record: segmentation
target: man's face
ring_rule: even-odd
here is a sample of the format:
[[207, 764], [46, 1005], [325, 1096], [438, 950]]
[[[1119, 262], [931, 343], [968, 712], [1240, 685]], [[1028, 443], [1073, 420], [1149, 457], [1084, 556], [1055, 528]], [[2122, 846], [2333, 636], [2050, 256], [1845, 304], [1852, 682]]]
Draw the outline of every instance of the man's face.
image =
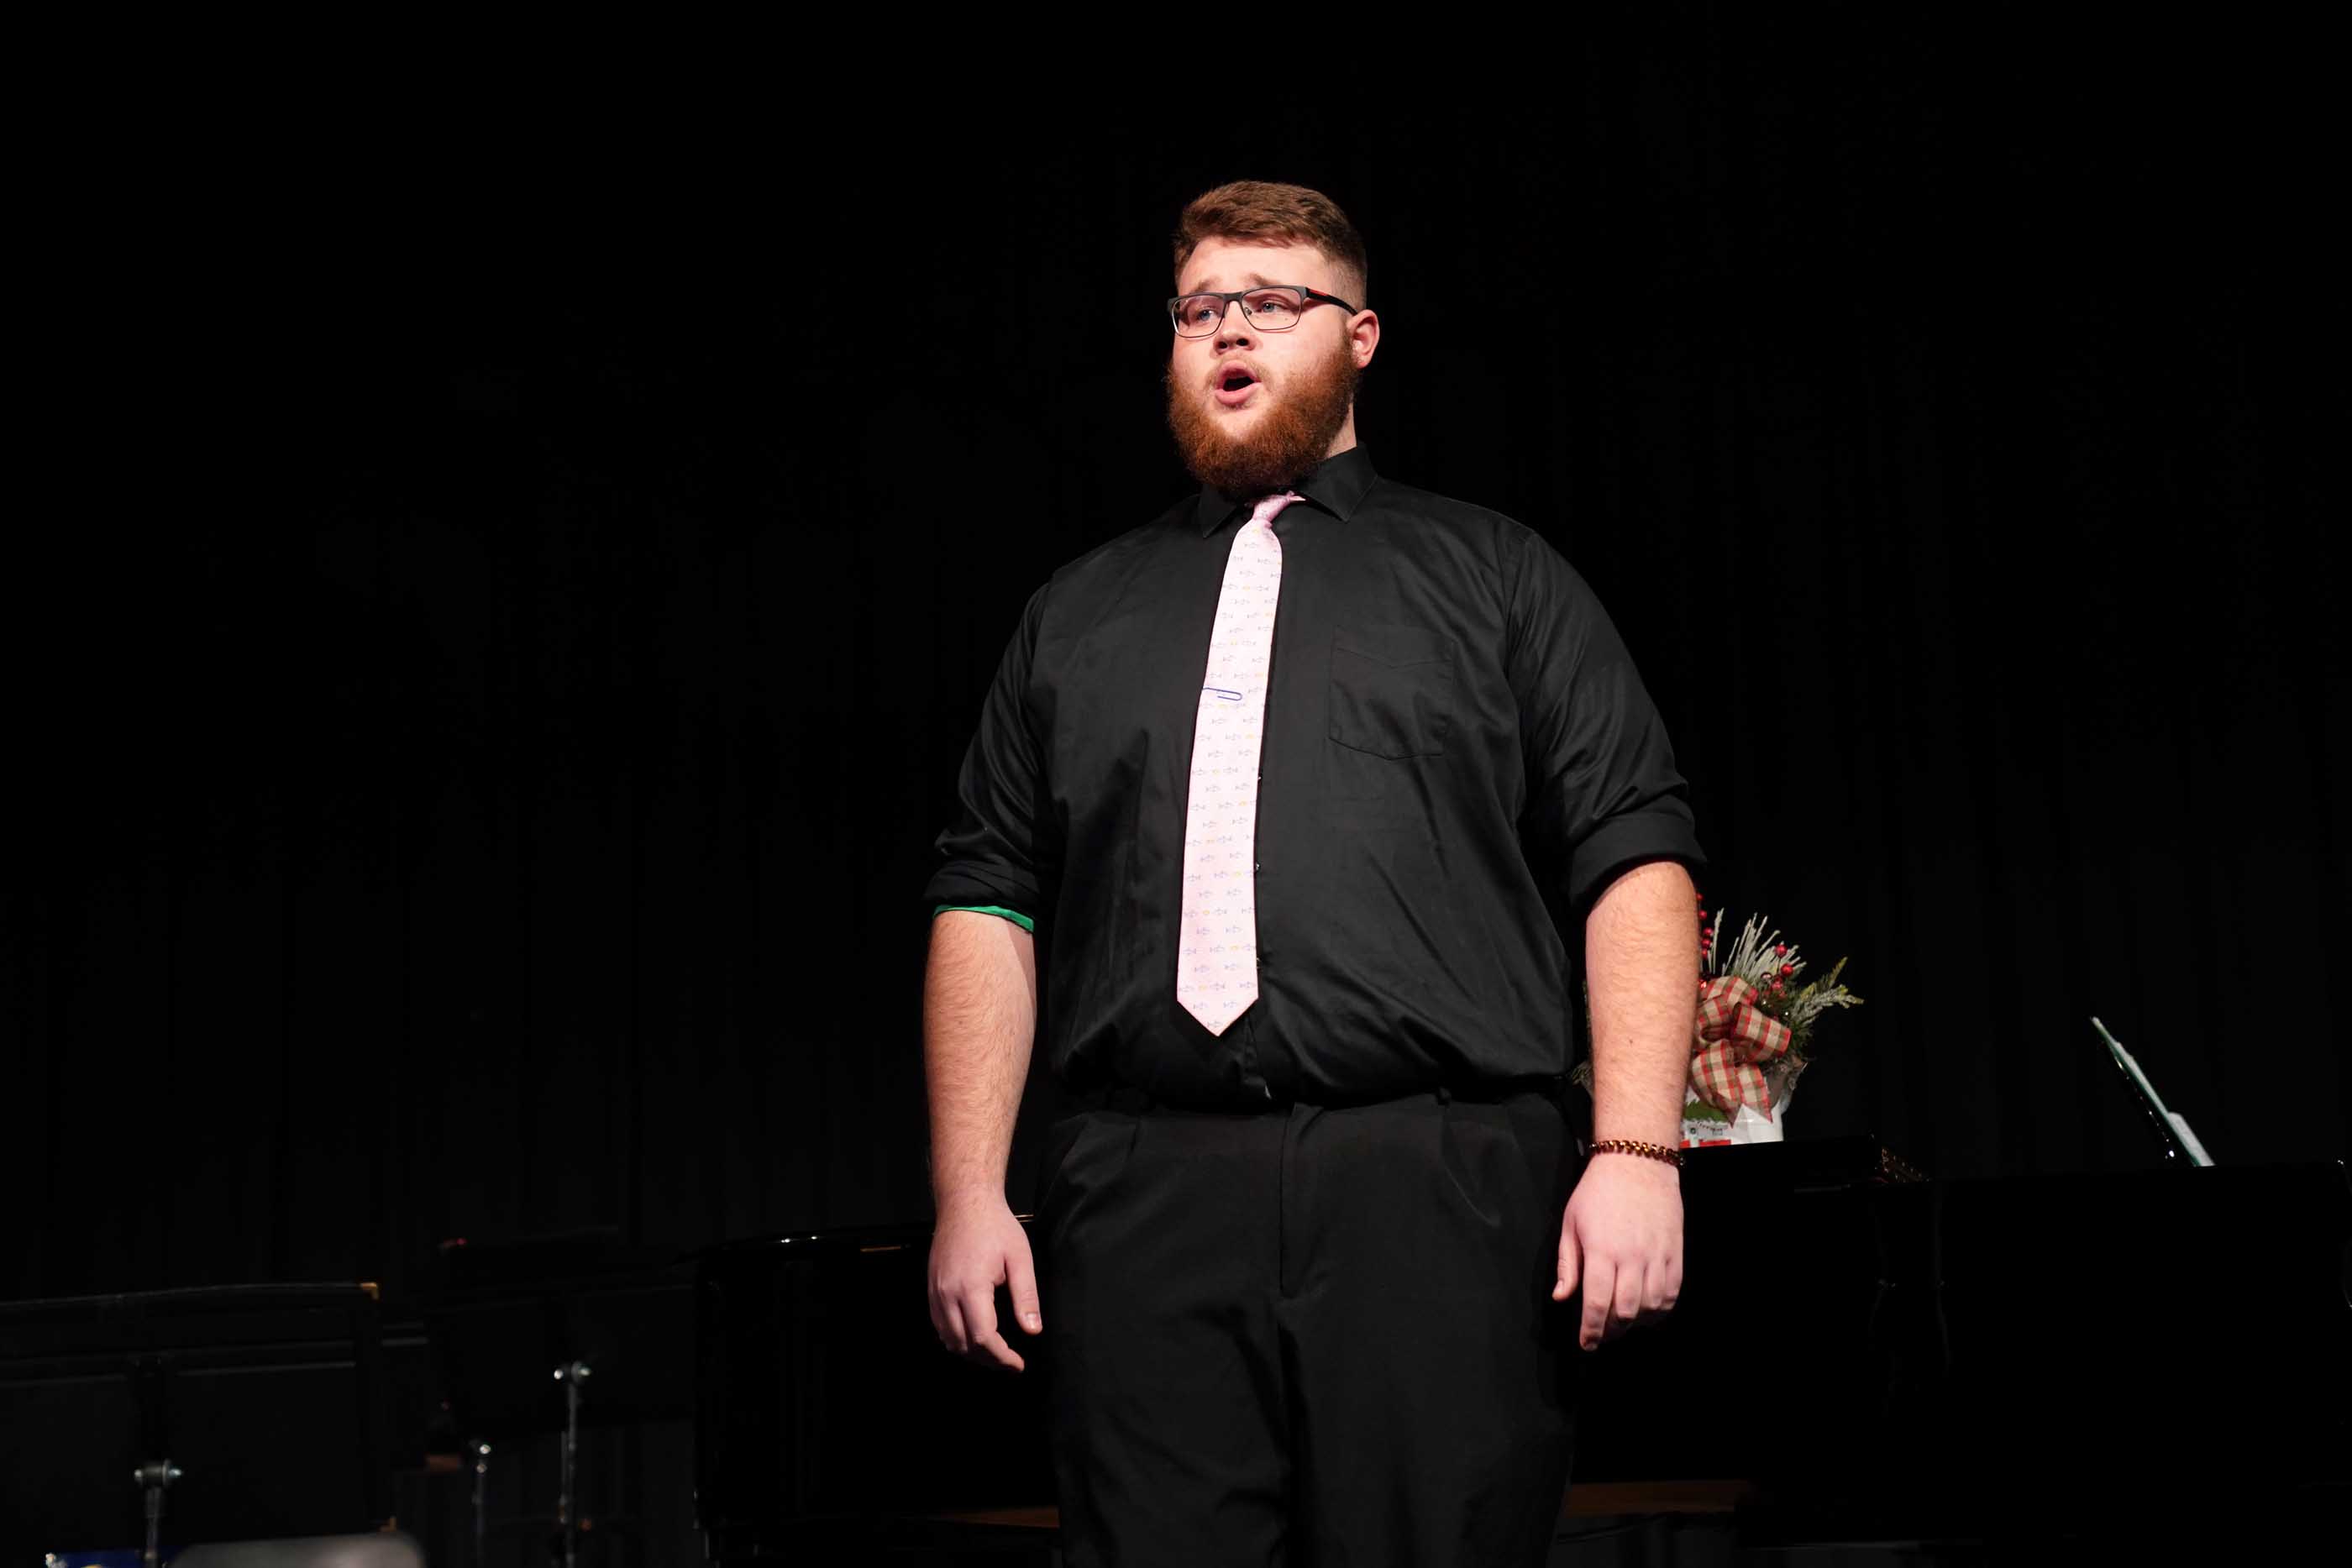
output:
[[[1279, 489], [1327, 457], [1353, 445], [1352, 401], [1357, 379], [1377, 344], [1377, 319], [1366, 310], [1353, 316], [1332, 303], [1310, 303], [1294, 329], [1267, 332], [1251, 323], [1235, 301], [1213, 332], [1195, 339], [1174, 335], [1166, 378], [1169, 421], [1181, 456], [1195, 477], [1237, 497]], [[1246, 244], [1213, 238], [1202, 243], [1187, 261], [1176, 292], [1228, 291], [1270, 283], [1300, 285], [1360, 303], [1326, 256], [1312, 246]]]

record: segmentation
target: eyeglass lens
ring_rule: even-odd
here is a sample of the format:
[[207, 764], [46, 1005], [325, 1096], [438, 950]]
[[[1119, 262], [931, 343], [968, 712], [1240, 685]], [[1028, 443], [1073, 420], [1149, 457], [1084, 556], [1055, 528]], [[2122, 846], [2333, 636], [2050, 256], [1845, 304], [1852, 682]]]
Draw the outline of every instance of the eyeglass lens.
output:
[[[1302, 310], [1302, 296], [1294, 288], [1266, 288], [1247, 292], [1241, 300], [1251, 326], [1268, 330], [1284, 330], [1295, 326]], [[1186, 297], [1179, 301], [1175, 314], [1178, 332], [1185, 336], [1204, 336], [1217, 329], [1225, 314], [1226, 301], [1213, 293]]]

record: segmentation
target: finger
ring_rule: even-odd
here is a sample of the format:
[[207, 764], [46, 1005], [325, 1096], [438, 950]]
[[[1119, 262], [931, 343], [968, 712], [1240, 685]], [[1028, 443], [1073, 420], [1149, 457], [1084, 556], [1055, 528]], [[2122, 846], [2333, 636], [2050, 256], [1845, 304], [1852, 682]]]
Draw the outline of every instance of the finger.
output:
[[1034, 1277], [1033, 1261], [1024, 1249], [1022, 1256], [1008, 1258], [1009, 1291], [1014, 1317], [1027, 1333], [1034, 1334], [1041, 1333], [1043, 1325], [1039, 1294]]
[[964, 1320], [969, 1329], [971, 1345], [971, 1358], [984, 1364], [992, 1362], [1018, 1369], [1024, 1364], [998, 1333], [993, 1300], [994, 1289], [992, 1285], [967, 1293], [963, 1299]]
[[1614, 1272], [1611, 1259], [1589, 1256], [1584, 1259], [1584, 1276], [1582, 1285], [1583, 1308], [1580, 1317], [1579, 1338], [1580, 1347], [1590, 1350], [1604, 1342], [1614, 1286]]
[[992, 1329], [975, 1339], [970, 1359], [992, 1370], [1000, 1367], [1014, 1372], [1025, 1370], [1025, 1361]]
[[1614, 1290], [1610, 1310], [1610, 1320], [1605, 1338], [1612, 1341], [1621, 1337], [1639, 1321], [1643, 1307], [1645, 1268], [1641, 1260], [1635, 1260], [1620, 1268], [1614, 1275]]
[[1678, 1255], [1671, 1255], [1664, 1268], [1652, 1270], [1653, 1279], [1659, 1281], [1653, 1296], [1652, 1306], [1659, 1313], [1671, 1312], [1676, 1304], [1681, 1286], [1681, 1260]]
[[960, 1355], [968, 1352], [969, 1343], [960, 1305], [952, 1295], [942, 1294], [938, 1298], [935, 1318], [943, 1345], [950, 1352]]
[[1556, 1301], [1564, 1301], [1576, 1291], [1580, 1272], [1580, 1249], [1573, 1227], [1564, 1219], [1556, 1268], [1556, 1281], [1551, 1299]]

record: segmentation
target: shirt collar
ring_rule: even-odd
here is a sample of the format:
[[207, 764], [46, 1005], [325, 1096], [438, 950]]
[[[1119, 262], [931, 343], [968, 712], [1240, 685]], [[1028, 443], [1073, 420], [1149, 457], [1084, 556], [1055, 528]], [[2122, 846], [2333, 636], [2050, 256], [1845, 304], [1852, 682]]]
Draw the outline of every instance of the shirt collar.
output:
[[[1287, 487], [1345, 523], [1378, 476], [1364, 448], [1360, 444], [1318, 464]], [[1198, 534], [1205, 538], [1239, 513], [1246, 513], [1254, 504], [1251, 500], [1234, 500], [1212, 486], [1203, 486], [1198, 501], [1194, 520]]]

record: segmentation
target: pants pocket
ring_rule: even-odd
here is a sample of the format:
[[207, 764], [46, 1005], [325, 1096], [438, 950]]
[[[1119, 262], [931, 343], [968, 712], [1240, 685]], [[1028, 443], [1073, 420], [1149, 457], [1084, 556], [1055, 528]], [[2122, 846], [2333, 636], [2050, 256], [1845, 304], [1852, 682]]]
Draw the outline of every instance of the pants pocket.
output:
[[1142, 1118], [1131, 1112], [1087, 1107], [1051, 1124], [1046, 1131], [1036, 1211], [1041, 1220], [1087, 1193], [1100, 1191], [1113, 1182], [1129, 1159]]
[[1504, 1103], [1505, 1122], [1515, 1140], [1530, 1194], [1556, 1229], [1574, 1186], [1576, 1172], [1564, 1113], [1553, 1096], [1539, 1092], [1519, 1094]]
[[1483, 1224], [1498, 1231], [1521, 1221], [1531, 1207], [1517, 1139], [1501, 1105], [1449, 1099], [1439, 1107], [1441, 1162], [1465, 1203]]

